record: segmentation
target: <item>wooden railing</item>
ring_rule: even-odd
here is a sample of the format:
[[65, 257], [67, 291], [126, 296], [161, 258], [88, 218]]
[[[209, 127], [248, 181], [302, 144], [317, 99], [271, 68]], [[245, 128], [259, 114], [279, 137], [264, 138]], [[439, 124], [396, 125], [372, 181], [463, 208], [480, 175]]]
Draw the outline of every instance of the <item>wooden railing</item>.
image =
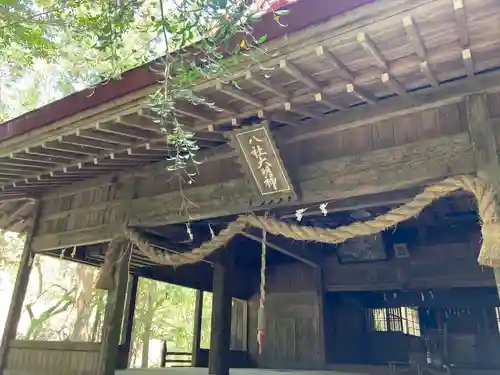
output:
[[[169, 366], [167, 367], [184, 366], [187, 364], [192, 365], [192, 352], [171, 352], [167, 351], [167, 345], [165, 340], [162, 345], [161, 360], [161, 368], [166, 368], [168, 363], [169, 365], [173, 364], [173, 366]], [[182, 357], [181, 359], [177, 358], [168, 358], [173, 356], [178, 357]]]

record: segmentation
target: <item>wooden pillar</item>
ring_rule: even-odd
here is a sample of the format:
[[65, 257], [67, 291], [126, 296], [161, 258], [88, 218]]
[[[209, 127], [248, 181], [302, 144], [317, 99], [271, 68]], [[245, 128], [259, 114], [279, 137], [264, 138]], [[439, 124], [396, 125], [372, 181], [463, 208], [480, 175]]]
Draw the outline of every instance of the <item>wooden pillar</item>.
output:
[[123, 239], [116, 239], [109, 244], [110, 248], [113, 246], [118, 246], [122, 248], [118, 259], [113, 268], [114, 287], [108, 293], [100, 354], [99, 371], [98, 375], [114, 375], [118, 363], [120, 338], [125, 301], [129, 274], [129, 267], [131, 247], [127, 241]]
[[199, 367], [199, 359], [202, 325], [203, 303], [204, 294], [202, 290], [196, 290], [196, 298], [194, 316], [193, 340], [192, 345], [192, 358], [191, 367]]
[[[471, 138], [477, 170], [477, 176], [492, 184], [500, 192], [500, 165], [497, 152], [496, 139], [493, 121], [491, 120], [488, 102], [486, 94], [475, 94], [467, 96], [465, 100], [469, 133]], [[494, 272], [498, 294], [500, 299], [500, 269], [495, 267]]]
[[40, 202], [35, 202], [33, 209], [32, 219], [32, 225], [26, 237], [12, 296], [3, 334], [2, 341], [0, 347], [0, 375], [2, 375], [6, 364], [8, 349], [10, 342], [15, 339], [18, 326], [28, 285], [29, 278], [33, 263], [35, 254], [31, 250], [31, 242], [38, 225], [40, 209]]
[[214, 266], [213, 283], [212, 323], [211, 330], [211, 336], [209, 358], [209, 374], [222, 375], [229, 375], [229, 370], [231, 327], [232, 293], [231, 286], [234, 281], [231, 277], [233, 262], [233, 255], [228, 248], [227, 250], [220, 250], [218, 261]]
[[318, 333], [319, 350], [318, 357], [318, 365], [320, 369], [326, 369], [326, 348], [325, 325], [325, 314], [324, 301], [325, 295], [324, 291], [323, 274], [321, 267], [315, 267], [313, 271], [315, 276], [317, 299], [318, 318], [319, 322]]
[[127, 368], [129, 364], [132, 341], [132, 335], [137, 294], [139, 277], [136, 275], [129, 275], [126, 301], [124, 309], [121, 338], [122, 346], [122, 351], [118, 368], [123, 369]]

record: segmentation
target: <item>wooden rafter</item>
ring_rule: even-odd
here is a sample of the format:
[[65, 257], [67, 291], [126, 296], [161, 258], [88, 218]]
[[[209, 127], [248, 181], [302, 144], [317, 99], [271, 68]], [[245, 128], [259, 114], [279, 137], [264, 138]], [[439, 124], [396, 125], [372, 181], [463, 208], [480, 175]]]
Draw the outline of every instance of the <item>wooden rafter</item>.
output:
[[423, 40], [418, 29], [411, 16], [407, 16], [403, 18], [403, 24], [406, 30], [407, 35], [411, 43], [416, 54], [423, 60], [427, 60], [427, 51], [424, 44]]
[[365, 50], [368, 53], [375, 59], [376, 65], [384, 71], [390, 70], [387, 61], [378, 48], [369, 36], [366, 33], [362, 32], [357, 35], [357, 41]]
[[222, 84], [221, 82], [217, 82], [216, 86], [217, 90], [233, 98], [244, 102], [259, 108], [262, 108], [264, 105], [264, 103], [258, 99], [246, 93], [242, 90], [239, 90], [230, 86], [226, 84]]
[[310, 77], [299, 69], [296, 65], [285, 59], [281, 59], [280, 62], [280, 68], [285, 71], [290, 75], [311, 89], [318, 92], [321, 91], [321, 86]]
[[388, 73], [383, 73], [381, 76], [381, 81], [393, 91], [397, 93], [400, 97], [407, 99], [409, 98], [409, 95], [404, 86], [395, 78]]
[[245, 75], [245, 79], [255, 85], [265, 90], [270, 92], [279, 97], [287, 101], [291, 95], [283, 88], [277, 85], [272, 84], [263, 79], [259, 77], [254, 73], [248, 71]]
[[294, 103], [289, 102], [285, 102], [284, 105], [284, 109], [287, 111], [291, 112], [307, 117], [314, 119], [321, 119], [321, 115], [312, 112], [308, 110], [303, 107], [292, 104]]
[[440, 84], [436, 76], [433, 71], [430, 67], [428, 61], [423, 61], [420, 65], [420, 69], [421, 71], [425, 76], [427, 80], [434, 88], [438, 88]]
[[314, 95], [316, 102], [320, 103], [326, 106], [331, 109], [336, 109], [340, 111], [344, 111], [348, 109], [348, 107], [344, 104], [337, 100], [328, 97], [320, 92], [319, 92]]
[[472, 56], [471, 51], [468, 47], [467, 49], [462, 50], [462, 58], [465, 68], [466, 72], [469, 77], [473, 77], [475, 75], [475, 71], [474, 64]]
[[368, 103], [373, 105], [377, 103], [378, 99], [372, 94], [371, 93], [355, 84], [350, 83], [346, 85], [346, 89], [348, 93], [351, 93], [355, 95], [360, 99]]
[[316, 52], [317, 56], [322, 57], [328, 62], [341, 77], [345, 79], [349, 82], [354, 82], [354, 76], [350, 70], [332, 53], [327, 49], [321, 45], [316, 48]]
[[466, 13], [464, 6], [463, 0], [453, 0], [453, 4], [455, 16], [457, 27], [457, 31], [459, 35], [459, 39], [462, 47], [464, 48], [469, 46], [469, 38]]

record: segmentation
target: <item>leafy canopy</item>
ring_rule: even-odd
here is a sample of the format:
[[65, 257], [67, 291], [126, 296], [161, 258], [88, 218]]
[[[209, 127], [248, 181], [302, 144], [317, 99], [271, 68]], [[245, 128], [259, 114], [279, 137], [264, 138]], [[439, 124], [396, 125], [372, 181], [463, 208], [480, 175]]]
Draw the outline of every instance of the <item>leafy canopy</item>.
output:
[[[175, 151], [169, 157], [172, 162], [171, 170], [184, 170], [188, 164], [193, 164], [197, 146], [192, 134], [174, 112], [176, 103], [180, 100], [211, 106], [204, 98], [196, 97], [189, 89], [193, 82], [201, 77], [217, 76], [221, 79], [227, 78], [229, 68], [241, 52], [255, 58], [264, 51], [259, 47], [266, 39], [266, 35], [254, 37], [251, 24], [257, 19], [249, 0], [0, 0], [0, 81], [0, 121], [45, 104], [79, 89], [95, 85], [97, 91], [99, 82], [119, 78], [121, 72], [157, 58], [157, 68], [162, 87], [151, 96], [151, 109], [158, 114], [158, 124], [166, 133], [166, 142], [174, 146]], [[229, 43], [237, 34], [242, 41], [235, 43]], [[51, 82], [39, 82], [49, 77]]]

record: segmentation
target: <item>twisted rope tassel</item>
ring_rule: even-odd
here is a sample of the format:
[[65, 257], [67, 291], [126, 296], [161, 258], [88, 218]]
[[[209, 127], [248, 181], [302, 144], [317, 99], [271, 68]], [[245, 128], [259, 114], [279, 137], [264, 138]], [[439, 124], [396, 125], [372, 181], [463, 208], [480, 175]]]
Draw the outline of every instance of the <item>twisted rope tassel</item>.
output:
[[138, 248], [145, 255], [156, 263], [167, 265], [179, 265], [196, 263], [225, 245], [232, 238], [245, 230], [247, 226], [255, 227], [275, 235], [279, 235], [296, 240], [338, 244], [355, 237], [375, 234], [416, 216], [427, 206], [433, 202], [458, 190], [462, 189], [473, 194], [477, 202], [483, 240], [478, 260], [479, 264], [494, 267], [500, 267], [500, 226], [498, 210], [498, 199], [492, 187], [477, 178], [466, 176], [456, 176], [428, 187], [411, 201], [371, 220], [359, 222], [333, 229], [312, 227], [286, 223], [273, 218], [242, 215], [229, 225], [216, 236], [190, 252], [179, 254], [169, 254], [157, 251], [135, 231], [127, 230], [125, 234]]

